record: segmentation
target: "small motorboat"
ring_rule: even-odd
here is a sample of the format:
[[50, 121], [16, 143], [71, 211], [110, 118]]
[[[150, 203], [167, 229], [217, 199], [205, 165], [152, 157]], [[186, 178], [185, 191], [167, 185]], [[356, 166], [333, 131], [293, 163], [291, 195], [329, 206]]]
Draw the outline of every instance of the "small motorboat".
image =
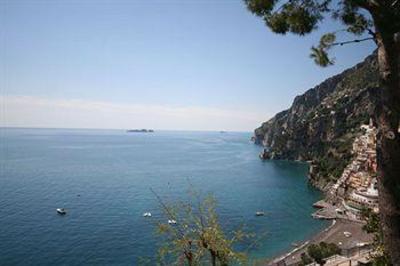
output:
[[262, 211], [258, 211], [254, 214], [257, 216], [263, 216], [266, 214]]
[[63, 215], [65, 215], [67, 213], [65, 209], [63, 208], [57, 208], [56, 210], [58, 214]]
[[173, 225], [177, 224], [176, 220], [170, 219], [169, 221], [168, 219], [168, 224]]
[[143, 215], [143, 217], [150, 217], [153, 215], [149, 212], [145, 212]]

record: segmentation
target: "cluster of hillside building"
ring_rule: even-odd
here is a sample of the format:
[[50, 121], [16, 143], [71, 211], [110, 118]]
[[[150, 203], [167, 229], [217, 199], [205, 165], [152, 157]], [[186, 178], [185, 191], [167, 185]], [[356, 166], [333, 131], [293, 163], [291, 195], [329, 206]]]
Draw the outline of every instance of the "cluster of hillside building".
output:
[[353, 151], [354, 158], [351, 163], [347, 165], [341, 176], [338, 180], [332, 187], [329, 192], [331, 197], [337, 199], [341, 199], [343, 207], [349, 212], [357, 216], [362, 208], [369, 208], [378, 213], [377, 167], [376, 148], [376, 133], [377, 129], [373, 125], [372, 121], [370, 121], [369, 125], [362, 125], [361, 127], [363, 134], [356, 138], [353, 144]]

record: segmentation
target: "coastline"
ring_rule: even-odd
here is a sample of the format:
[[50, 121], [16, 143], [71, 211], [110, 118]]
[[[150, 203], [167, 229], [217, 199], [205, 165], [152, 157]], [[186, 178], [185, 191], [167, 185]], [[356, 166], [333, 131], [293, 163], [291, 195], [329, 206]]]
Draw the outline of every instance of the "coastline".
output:
[[[255, 265], [266, 265], [270, 266], [274, 265], [282, 265], [277, 263], [279, 262], [285, 261], [287, 265], [291, 265], [286, 262], [290, 256], [300, 256], [306, 249], [309, 245], [313, 243], [320, 242], [319, 239], [323, 239], [325, 235], [332, 231], [333, 227], [337, 224], [337, 220], [331, 218], [332, 222], [326, 226], [318, 230], [311, 234], [302, 241], [297, 243], [298, 245], [294, 247], [292, 245], [287, 247], [287, 248], [273, 256], [261, 258], [254, 261]], [[326, 200], [327, 194], [327, 190], [326, 186], [320, 186], [314, 182], [312, 182], [312, 178], [310, 177], [312, 166], [312, 161], [306, 160], [278, 160], [281, 161], [288, 161], [300, 163], [304, 164], [308, 166], [307, 183], [308, 185], [322, 193], [322, 198], [321, 196], [320, 201]], [[327, 220], [325, 219], [313, 217], [314, 219]], [[309, 215], [313, 216], [314, 212]], [[277, 161], [273, 159], [267, 159], [271, 160]]]
[[[326, 80], [295, 98], [292, 105], [287, 109], [278, 113], [255, 129], [252, 139], [256, 145], [261, 146], [262, 151], [258, 156], [263, 160], [285, 160], [301, 161], [307, 163], [309, 167], [308, 176], [308, 184], [325, 194], [321, 201], [313, 204], [318, 210], [311, 215], [316, 219], [336, 220], [337, 222], [319, 232], [300, 245], [281, 255], [270, 259], [268, 265], [273, 265], [280, 261], [284, 261], [279, 265], [290, 265], [294, 263], [290, 259], [305, 250], [308, 244], [321, 241], [335, 243], [342, 251], [342, 255], [348, 258], [350, 254], [345, 252], [350, 249], [363, 247], [368, 244], [371, 251], [372, 237], [362, 230], [363, 221], [360, 212], [361, 208], [366, 207], [377, 213], [378, 209], [376, 137], [377, 133], [376, 124], [372, 119], [373, 115], [372, 94], [365, 94], [367, 97], [359, 97], [367, 86], [357, 82], [364, 77], [370, 77], [367, 82], [376, 87], [376, 58], [372, 55], [357, 65], [341, 73]], [[347, 246], [343, 240], [343, 235], [355, 241]], [[337, 104], [344, 94], [347, 100]]]
[[[334, 243], [342, 249], [342, 255], [348, 255], [356, 253], [360, 253], [361, 250], [370, 252], [371, 248], [371, 244], [373, 241], [373, 235], [366, 233], [363, 229], [364, 222], [352, 219], [343, 215], [336, 215], [332, 216], [324, 214], [322, 215], [318, 215], [319, 211], [333, 208], [335, 206], [323, 207], [318, 207], [318, 205], [313, 206], [319, 210], [311, 214], [314, 219], [332, 220], [332, 222], [327, 226], [316, 232], [297, 245], [296, 247], [290, 248], [275, 256], [261, 259], [256, 262], [256, 265], [266, 265], [270, 266], [287, 265], [297, 265], [301, 260], [301, 255], [307, 251], [307, 247], [312, 244], [316, 244], [321, 242]], [[299, 162], [306, 163], [309, 167], [308, 184], [322, 192], [324, 196], [320, 200], [325, 201], [328, 197], [327, 193], [332, 184], [327, 184], [323, 185], [313, 182], [312, 176], [312, 162], [303, 160], [295, 160]], [[349, 232], [351, 236], [346, 236], [344, 232], [348, 233]], [[314, 203], [318, 204], [319, 202]]]
[[[285, 265], [297, 265], [301, 260], [301, 254], [305, 252], [310, 244], [314, 244], [323, 242], [339, 244], [340, 248], [348, 255], [358, 253], [363, 250], [369, 250], [371, 246], [370, 246], [373, 236], [366, 233], [362, 230], [363, 223], [344, 219], [334, 219], [331, 224], [300, 244], [300, 245], [284, 253], [272, 258], [263, 259], [257, 262], [256, 265], [266, 265], [270, 266]], [[346, 237], [342, 232], [350, 232], [352, 237]], [[354, 248], [354, 242], [360, 243], [361, 244]]]
[[276, 263], [282, 260], [284, 260], [291, 256], [297, 252], [300, 252], [304, 250], [309, 244], [322, 236], [322, 234], [327, 232], [332, 229], [333, 225], [334, 227], [336, 223], [336, 220], [332, 220], [332, 222], [329, 226], [313, 235], [312, 237], [305, 241], [297, 247], [294, 248], [290, 251], [272, 260], [273, 263]]
[[332, 228], [336, 223], [337, 222], [334, 218], [331, 223], [324, 227], [319, 230], [318, 230], [311, 234], [303, 240], [297, 243], [299, 245], [295, 246], [289, 246], [285, 249], [274, 255], [269, 257], [260, 258], [255, 261], [255, 265], [266, 265], [270, 266], [275, 265], [273, 266], [278, 265], [278, 262], [285, 260], [287, 260], [289, 257], [298, 253], [301, 254], [307, 248], [309, 244], [314, 243], [325, 233], [332, 229]]

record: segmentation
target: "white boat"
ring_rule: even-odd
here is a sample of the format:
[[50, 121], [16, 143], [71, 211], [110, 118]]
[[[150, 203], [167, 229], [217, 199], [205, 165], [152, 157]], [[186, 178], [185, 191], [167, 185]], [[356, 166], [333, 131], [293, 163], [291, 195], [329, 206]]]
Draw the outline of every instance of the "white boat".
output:
[[169, 224], [173, 225], [177, 223], [176, 220], [170, 219], [169, 221], [168, 219], [168, 224]]
[[257, 216], [263, 216], [266, 214], [262, 211], [258, 211], [254, 214]]
[[66, 213], [66, 210], [63, 208], [57, 208], [56, 210], [58, 214], [63, 215], [67, 214]]
[[150, 217], [153, 215], [149, 212], [145, 212], [143, 215], [143, 217]]
[[344, 236], [348, 238], [352, 236], [352, 233], [351, 233], [347, 231], [343, 232]]

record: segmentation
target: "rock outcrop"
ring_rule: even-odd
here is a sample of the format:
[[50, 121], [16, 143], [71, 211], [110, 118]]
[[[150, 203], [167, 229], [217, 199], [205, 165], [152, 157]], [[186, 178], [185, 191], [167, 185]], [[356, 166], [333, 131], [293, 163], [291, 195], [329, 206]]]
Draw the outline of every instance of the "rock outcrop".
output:
[[373, 115], [379, 90], [378, 85], [379, 81], [376, 54], [372, 54], [361, 63], [339, 74], [328, 79], [294, 99], [292, 106], [287, 110], [281, 112], [255, 130], [255, 142], [269, 148], [271, 159], [282, 159], [312, 161], [310, 169], [310, 181], [321, 189], [334, 182], [342, 173], [352, 156], [351, 151], [352, 144], [356, 136], [360, 135], [360, 125], [367, 124]]

